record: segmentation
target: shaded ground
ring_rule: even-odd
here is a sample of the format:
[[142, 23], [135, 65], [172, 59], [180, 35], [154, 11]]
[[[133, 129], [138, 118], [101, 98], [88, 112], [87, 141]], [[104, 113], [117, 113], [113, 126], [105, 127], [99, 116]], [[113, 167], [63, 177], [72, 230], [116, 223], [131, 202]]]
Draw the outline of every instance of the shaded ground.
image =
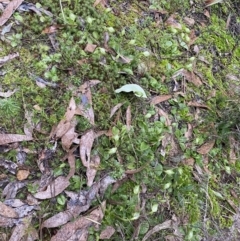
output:
[[[240, 54], [239, 40], [240, 32], [240, 6], [238, 1], [226, 1], [208, 6], [200, 1], [164, 1], [160, 0], [138, 1], [45, 1], [28, 3], [17, 0], [11, 3], [2, 1], [0, 5], [3, 13], [1, 18], [0, 95], [0, 177], [1, 193], [0, 240], [208, 240], [239, 240], [239, 128], [238, 103], [240, 72], [239, 64]], [[214, 1], [205, 1], [210, 5]]]

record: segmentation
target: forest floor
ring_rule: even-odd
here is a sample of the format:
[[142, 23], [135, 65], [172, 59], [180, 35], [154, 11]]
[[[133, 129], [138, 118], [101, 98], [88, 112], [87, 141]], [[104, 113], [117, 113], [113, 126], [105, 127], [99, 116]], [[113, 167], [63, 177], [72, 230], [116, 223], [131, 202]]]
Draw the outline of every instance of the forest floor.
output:
[[149, 0], [145, 1], [109, 0], [63, 0], [55, 1], [47, 0], [27, 2], [20, 0], [0, 0], [0, 35], [0, 184], [0, 241], [14, 241], [125, 240], [207, 241], [220, 240], [229, 241], [240, 240], [240, 142], [239, 133], [240, 55], [240, 4], [238, 0], [208, 0], [204, 2], [200, 0]]

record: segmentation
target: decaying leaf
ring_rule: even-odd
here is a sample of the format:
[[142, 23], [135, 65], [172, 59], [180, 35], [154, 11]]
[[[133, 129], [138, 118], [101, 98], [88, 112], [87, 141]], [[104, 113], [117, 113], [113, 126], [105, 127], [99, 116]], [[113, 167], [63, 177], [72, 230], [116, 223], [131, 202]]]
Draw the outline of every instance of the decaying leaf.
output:
[[79, 91], [83, 94], [87, 93], [88, 90], [94, 86], [100, 83], [102, 81], [96, 80], [90, 80], [88, 81], [87, 81], [79, 87]]
[[197, 150], [198, 153], [204, 155], [209, 153], [209, 152], [213, 147], [215, 143], [215, 140], [213, 139], [205, 143], [199, 148]]
[[187, 124], [188, 128], [184, 135], [187, 140], [189, 140], [192, 136], [193, 132], [193, 128], [192, 124], [189, 123]]
[[65, 138], [63, 139], [64, 143], [63, 147], [66, 147], [68, 150], [69, 142], [75, 138], [74, 129], [77, 123], [76, 122], [73, 118], [75, 114], [76, 108], [76, 104], [74, 98], [72, 97], [70, 101], [66, 112], [64, 117], [59, 123], [57, 126], [58, 127], [53, 127], [53, 128], [50, 135], [51, 138], [54, 137], [58, 139], [59, 138], [63, 138], [64, 135], [68, 132], [69, 132]]
[[152, 99], [150, 103], [154, 105], [155, 105], [162, 102], [166, 101], [172, 98], [172, 95], [160, 95], [162, 96], [157, 96]]
[[23, 188], [27, 183], [26, 181], [13, 181], [15, 182], [10, 182], [4, 189], [2, 193], [2, 196], [6, 198], [4, 199], [8, 199], [15, 198], [19, 189]]
[[107, 226], [101, 233], [99, 239], [105, 239], [103, 240], [107, 239], [110, 239], [115, 232], [116, 230], [111, 226]]
[[18, 218], [18, 213], [12, 208], [8, 206], [1, 202], [0, 203], [0, 212], [2, 216], [9, 218]]
[[170, 27], [178, 29], [182, 29], [182, 25], [176, 21], [175, 16], [173, 13], [166, 21], [165, 24], [169, 27]]
[[104, 213], [103, 215], [102, 205], [96, 209], [86, 216], [81, 217], [72, 222], [68, 223], [61, 228], [57, 233], [56, 235], [51, 238], [51, 241], [68, 241], [79, 229], [84, 230], [88, 229], [89, 227], [93, 225], [100, 224], [101, 221], [104, 215]]
[[184, 21], [187, 25], [192, 26], [195, 24], [195, 20], [193, 18], [185, 17], [184, 16]]
[[92, 186], [93, 182], [97, 172], [97, 170], [100, 164], [100, 157], [97, 155], [96, 155], [92, 157], [91, 160], [89, 167], [87, 167], [86, 176], [87, 174], [87, 184], [89, 187]]
[[48, 199], [54, 197], [58, 195], [67, 188], [70, 184], [69, 180], [65, 177], [61, 176], [59, 176], [51, 183], [50, 183], [45, 191], [41, 191], [34, 194], [34, 197], [38, 199]]
[[155, 107], [159, 115], [159, 116], [163, 116], [166, 120], [166, 125], [169, 126], [171, 125], [171, 120], [169, 118], [167, 113], [165, 112], [160, 108]]
[[45, 28], [42, 32], [42, 34], [49, 34], [54, 33], [58, 31], [58, 27], [60, 26], [57, 25], [52, 25], [52, 26]]
[[197, 107], [201, 108], [210, 109], [207, 105], [199, 103], [195, 101], [190, 101], [188, 104], [188, 106]]
[[15, 226], [15, 228], [14, 228], [10, 238], [9, 241], [21, 241], [22, 239], [25, 235], [28, 230], [28, 229], [31, 224], [32, 217], [30, 216], [24, 218], [23, 217], [22, 222]]
[[18, 167], [18, 166], [17, 164], [13, 162], [8, 160], [0, 159], [0, 166], [3, 167], [9, 171], [10, 173], [15, 174]]
[[2, 14], [0, 18], [0, 26], [2, 26], [5, 22], [9, 21], [8, 20], [19, 6], [22, 4], [23, 0], [12, 0], [7, 6]]
[[172, 77], [174, 80], [177, 76], [181, 75], [186, 78], [186, 80], [192, 83], [196, 86], [198, 87], [202, 85], [202, 81], [201, 80], [194, 72], [190, 72], [190, 71], [183, 69], [181, 69], [177, 71]]
[[123, 104], [124, 103], [120, 103], [116, 105], [111, 109], [110, 118], [116, 113], [116, 112]]
[[18, 170], [17, 175], [17, 179], [20, 181], [27, 179], [30, 173], [30, 171], [28, 170]]
[[73, 120], [73, 121], [70, 122], [70, 126], [67, 132], [62, 136], [61, 140], [62, 146], [65, 151], [68, 151], [70, 148], [75, 138], [77, 138], [78, 134], [75, 132], [75, 128], [77, 124], [77, 122]]
[[106, 0], [95, 0], [94, 4], [93, 5], [95, 8], [98, 4], [102, 4], [101, 5], [103, 8], [106, 3]]
[[97, 46], [97, 45], [92, 44], [88, 43], [85, 48], [84, 51], [87, 52], [93, 53], [95, 50]]
[[90, 130], [87, 132], [81, 137], [80, 142], [80, 157], [82, 162], [85, 167], [89, 167], [90, 163], [90, 157], [91, 151], [95, 137], [95, 132], [92, 130]]
[[74, 98], [72, 97], [70, 100], [67, 110], [65, 114], [65, 120], [68, 122], [70, 122], [73, 118], [74, 117], [76, 108], [77, 108]]
[[75, 157], [71, 152], [68, 156], [68, 160], [69, 166], [70, 168], [69, 173], [67, 177], [67, 179], [69, 179], [74, 175], [75, 171]]
[[77, 193], [69, 191], [65, 191], [66, 195], [70, 198], [67, 203], [67, 210], [66, 210], [55, 215], [51, 217], [43, 222], [42, 227], [52, 228], [61, 226], [74, 218], [76, 218], [83, 212], [87, 211], [89, 208], [92, 202], [96, 197], [99, 193], [99, 195], [103, 195], [108, 186], [115, 182], [115, 181], [112, 177], [108, 176], [107, 176], [98, 182], [94, 183], [88, 191], [82, 190], [81, 191]]
[[142, 241], [144, 241], [149, 240], [149, 237], [153, 234], [159, 232], [161, 230], [170, 228], [171, 230], [172, 226], [172, 221], [170, 220], [168, 220], [162, 223], [157, 225], [148, 232], [147, 233], [143, 238]]
[[0, 145], [4, 145], [10, 143], [18, 142], [27, 141], [31, 141], [33, 138], [31, 136], [16, 134], [0, 134]]
[[81, 115], [87, 119], [88, 119], [91, 124], [94, 125], [94, 112], [92, 106], [92, 97], [90, 88], [99, 83], [101, 82], [98, 80], [91, 80], [86, 82], [78, 88], [81, 93], [80, 95], [78, 94], [81, 100], [81, 102], [77, 107], [75, 113], [77, 115]]

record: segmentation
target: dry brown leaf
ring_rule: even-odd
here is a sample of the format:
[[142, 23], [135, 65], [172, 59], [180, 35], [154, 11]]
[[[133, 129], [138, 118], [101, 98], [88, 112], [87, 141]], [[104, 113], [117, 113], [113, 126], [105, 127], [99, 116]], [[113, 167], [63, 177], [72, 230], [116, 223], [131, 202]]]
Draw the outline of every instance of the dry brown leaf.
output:
[[159, 232], [161, 230], [170, 228], [171, 230], [172, 226], [172, 221], [170, 220], [168, 220], [164, 222], [155, 226], [149, 231], [146, 233], [142, 240], [143, 241], [149, 240], [149, 237], [153, 234]]
[[234, 136], [230, 135], [232, 136], [229, 136], [230, 149], [229, 152], [229, 163], [234, 164], [235, 164], [236, 160], [238, 159], [236, 154], [238, 151], [238, 146], [237, 142], [238, 143], [235, 139]]
[[95, 7], [99, 4], [101, 4], [102, 7], [104, 7], [106, 3], [106, 0], [95, 0], [94, 4], [92, 5]]
[[99, 239], [110, 239], [115, 232], [116, 230], [111, 226], [107, 226], [101, 233]]
[[168, 116], [168, 114], [161, 109], [157, 107], [155, 107], [159, 115], [160, 116], [161, 116], [165, 117], [166, 121], [166, 125], [169, 126], [171, 126], [171, 122]]
[[64, 120], [61, 120], [57, 126], [54, 131], [51, 132], [50, 137], [60, 138], [70, 129], [71, 125], [71, 123]]
[[75, 101], [73, 97], [72, 97], [69, 103], [67, 110], [65, 114], [65, 120], [69, 122], [72, 120], [75, 113], [76, 107], [77, 107]]
[[94, 112], [92, 106], [92, 97], [90, 87], [92, 87], [101, 82], [98, 80], [91, 80], [84, 83], [84, 84], [79, 87], [79, 91], [83, 94], [80, 95], [81, 101], [81, 102], [77, 107], [75, 113], [77, 115], [81, 115], [88, 119], [91, 124], [94, 125]]
[[70, 184], [70, 183], [66, 177], [60, 176], [59, 176], [51, 183], [50, 183], [45, 191], [41, 191], [35, 194], [34, 195], [35, 198], [40, 199], [48, 199], [54, 197], [58, 195], [67, 188]]
[[194, 101], [190, 101], [188, 104], [188, 106], [197, 107], [201, 108], [210, 109], [207, 105], [198, 103], [199, 102]]
[[184, 70], [183, 73], [184, 76], [187, 80], [188, 81], [192, 83], [196, 86], [198, 87], [202, 85], [202, 82], [200, 78], [193, 72], [187, 71], [189, 70]]
[[2, 14], [0, 18], [0, 26], [2, 26], [5, 22], [9, 21], [8, 20], [19, 6], [22, 4], [23, 0], [14, 0], [10, 2], [9, 3]]
[[166, 101], [172, 98], [172, 95], [160, 95], [162, 96], [157, 96], [153, 97], [150, 103], [154, 105], [155, 105], [162, 102]]
[[190, 158], [183, 160], [182, 163], [189, 166], [193, 167], [195, 162], [196, 161], [192, 158]]
[[186, 139], [189, 140], [192, 136], [193, 132], [193, 128], [192, 124], [188, 123], [187, 126], [188, 124], [188, 130], [184, 133], [186, 134], [184, 134]]
[[3, 145], [16, 142], [29, 141], [31, 141], [33, 138], [30, 136], [25, 135], [13, 134], [0, 134], [0, 145]]
[[[14, 228], [10, 238], [9, 241], [20, 241], [24, 240], [22, 239], [23, 237], [25, 241], [26, 240], [30, 240], [26, 237], [26, 239], [24, 237], [26, 234], [26, 232], [28, 236], [29, 235], [31, 231], [28, 230], [30, 225], [31, 225], [32, 216], [28, 216], [28, 217], [23, 218], [21, 223], [20, 223]], [[38, 239], [38, 234], [37, 237]]]
[[82, 94], [86, 93], [87, 90], [92, 87], [100, 83], [102, 81], [96, 80], [90, 80], [88, 81], [87, 81], [79, 87], [79, 90]]
[[88, 236], [89, 232], [86, 228], [85, 230], [80, 229], [76, 231], [74, 235], [69, 238], [68, 241], [77, 241], [75, 240], [80, 241], [86, 241], [88, 240]]
[[127, 130], [130, 130], [131, 128], [132, 117], [131, 116], [131, 106], [128, 106], [126, 112], [126, 124]]
[[190, 35], [189, 36], [190, 40], [188, 44], [189, 47], [194, 44], [198, 37], [197, 36], [195, 32], [195, 30], [191, 30]]
[[186, 17], [185, 16], [184, 21], [187, 25], [192, 26], [195, 24], [195, 20], [192, 18]]
[[0, 97], [7, 98], [14, 94], [17, 90], [16, 88], [15, 90], [11, 91], [8, 90], [7, 92], [0, 92]]
[[74, 217], [72, 213], [69, 211], [68, 210], [58, 213], [55, 215], [49, 218], [43, 222], [41, 227], [44, 228], [44, 227], [49, 228], [53, 228], [58, 227], [65, 224]]
[[17, 175], [17, 179], [20, 181], [27, 179], [30, 173], [30, 171], [28, 170], [18, 170]]
[[92, 185], [97, 172], [97, 170], [100, 164], [100, 157], [97, 155], [96, 155], [91, 158], [91, 162], [89, 166], [88, 168], [87, 166], [86, 176], [87, 174], [87, 184], [90, 188]]
[[58, 27], [60, 26], [57, 25], [52, 25], [52, 26], [45, 28], [42, 32], [42, 34], [49, 34], [54, 33], [58, 31]]
[[111, 109], [110, 118], [116, 113], [116, 112], [123, 104], [124, 103], [120, 103], [116, 105]]
[[[63, 146], [67, 148], [71, 139], [73, 130], [76, 125], [76, 121], [73, 118], [75, 114], [76, 108], [77, 108], [76, 105], [74, 98], [72, 97], [69, 103], [67, 110], [65, 114], [64, 119], [61, 120], [56, 127], [54, 125], [53, 127], [50, 136], [50, 138], [54, 137], [55, 138], [62, 138], [69, 130], [69, 132], [65, 137], [63, 140], [64, 142]], [[74, 136], [73, 140], [75, 138]], [[70, 137], [70, 140], [69, 139]]]
[[67, 177], [67, 179], [70, 179], [75, 173], [75, 157], [71, 152], [68, 156], [68, 160], [69, 166], [70, 168], [69, 173]]
[[75, 127], [77, 123], [77, 122], [72, 121], [70, 125], [70, 127], [68, 131], [62, 136], [61, 140], [62, 146], [65, 151], [68, 151], [70, 148], [73, 142], [78, 135], [75, 131]]
[[211, 140], [205, 143], [199, 148], [197, 150], [198, 153], [203, 155], [208, 154], [210, 150], [214, 147], [215, 142], [214, 138], [213, 140]]
[[90, 44], [88, 43], [85, 48], [84, 51], [87, 52], [93, 53], [95, 50], [97, 46], [98, 45]]
[[90, 157], [91, 151], [95, 137], [95, 134], [93, 130], [90, 130], [87, 132], [81, 137], [80, 142], [80, 157], [82, 162], [85, 167], [89, 168], [90, 164]]
[[81, 190], [81, 191], [77, 193], [69, 191], [65, 191], [66, 195], [70, 198], [67, 202], [67, 210], [66, 210], [55, 215], [49, 218], [43, 222], [42, 227], [53, 228], [58, 227], [65, 224], [74, 218], [78, 218], [80, 213], [86, 212], [89, 208], [92, 202], [96, 197], [98, 195], [103, 195], [103, 194], [109, 185], [115, 182], [115, 180], [109, 176], [106, 176], [101, 180], [93, 184], [89, 190], [88, 191], [84, 190]]
[[77, 63], [80, 65], [86, 64], [90, 61], [86, 58], [79, 60], [77, 60]]
[[8, 206], [1, 202], [0, 203], [0, 211], [1, 215], [7, 218], [18, 218], [19, 216], [17, 212], [11, 207]]
[[172, 15], [166, 20], [165, 24], [169, 27], [175, 28], [178, 29], [182, 29], [182, 25], [175, 20], [175, 15], [174, 14]]
[[[59, 230], [58, 231], [56, 235], [51, 238], [51, 241], [66, 241], [70, 239], [76, 232], [76, 231], [80, 229], [84, 231], [85, 230], [89, 228], [91, 226], [97, 223], [99, 225], [104, 215], [102, 206], [101, 206], [96, 209], [92, 211], [89, 215], [81, 217], [72, 222], [68, 223], [65, 225]], [[103, 205], [105, 206], [105, 202]]]

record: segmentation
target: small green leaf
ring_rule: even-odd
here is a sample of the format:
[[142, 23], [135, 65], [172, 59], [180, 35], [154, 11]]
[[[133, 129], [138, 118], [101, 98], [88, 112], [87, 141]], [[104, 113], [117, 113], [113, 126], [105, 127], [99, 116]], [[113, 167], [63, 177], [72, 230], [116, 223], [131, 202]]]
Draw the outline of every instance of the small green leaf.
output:
[[110, 155], [116, 153], [117, 149], [116, 146], [115, 148], [111, 148], [108, 152]]
[[156, 203], [154, 204], [153, 204], [151, 208], [151, 212], [153, 213], [157, 212], [158, 208], [158, 204]]
[[65, 205], [66, 201], [66, 199], [64, 195], [62, 194], [58, 196], [57, 199], [58, 204], [63, 205], [61, 206]]
[[135, 186], [133, 191], [135, 195], [136, 194], [139, 194], [140, 190], [140, 188], [138, 184], [137, 186]]
[[133, 220], [137, 220], [139, 218], [140, 214], [141, 213], [134, 213], [132, 218], [130, 219]]
[[145, 91], [140, 86], [136, 84], [127, 84], [118, 89], [114, 91], [117, 93], [124, 92], [134, 92], [134, 94], [138, 97], [147, 98]]
[[171, 176], [172, 175], [174, 174], [174, 171], [170, 169], [165, 171], [166, 174]]

